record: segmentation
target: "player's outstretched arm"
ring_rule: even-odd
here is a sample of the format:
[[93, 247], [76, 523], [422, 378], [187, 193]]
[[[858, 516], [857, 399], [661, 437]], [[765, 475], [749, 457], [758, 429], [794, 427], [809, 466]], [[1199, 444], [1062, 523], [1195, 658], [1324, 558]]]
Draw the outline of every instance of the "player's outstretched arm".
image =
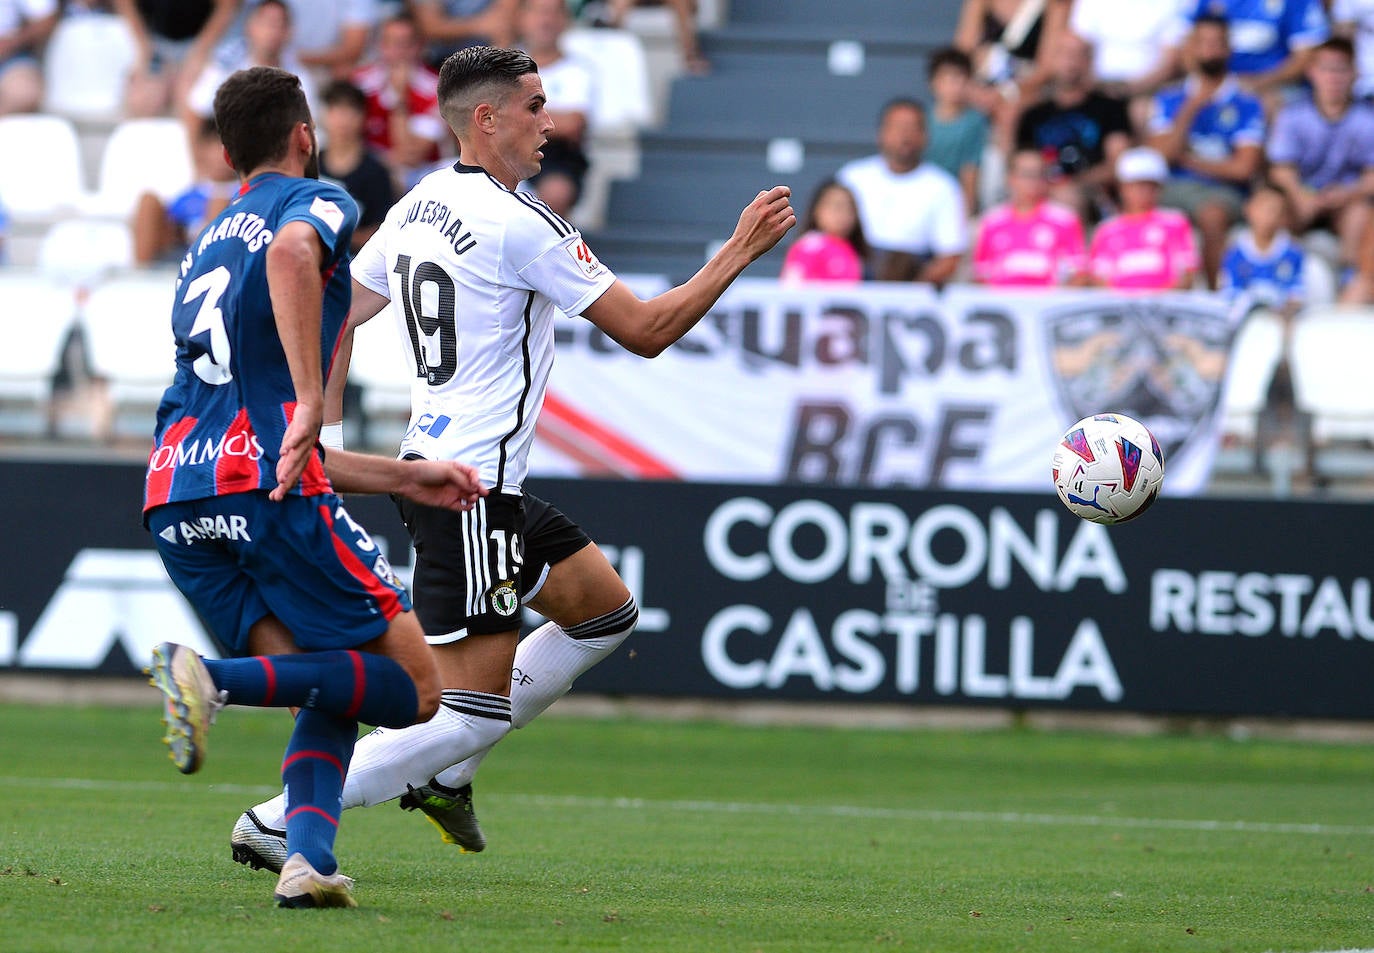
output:
[[628, 350], [643, 357], [655, 357], [689, 331], [708, 311], [745, 268], [775, 246], [785, 233], [796, 225], [796, 215], [790, 203], [791, 189], [786, 186], [777, 186], [762, 192], [743, 210], [734, 232], [715, 255], [687, 282], [647, 301], [642, 301], [622, 282], [617, 282], [583, 312], [585, 317]]
[[462, 510], [470, 509], [478, 499], [489, 492], [482, 485], [475, 467], [454, 461], [404, 460], [337, 449], [327, 449], [325, 459], [326, 473], [335, 489], [342, 493], [383, 493], [401, 495], [424, 505]]

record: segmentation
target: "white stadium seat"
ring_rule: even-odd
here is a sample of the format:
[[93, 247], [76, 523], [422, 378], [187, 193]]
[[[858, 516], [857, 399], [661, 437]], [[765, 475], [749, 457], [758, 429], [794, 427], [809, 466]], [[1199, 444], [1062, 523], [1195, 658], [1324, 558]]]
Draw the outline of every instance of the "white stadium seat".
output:
[[82, 312], [92, 373], [104, 382], [112, 415], [135, 408], [142, 416], [134, 429], [151, 436], [153, 424], [152, 412], [175, 373], [175, 346], [170, 317], [174, 293], [175, 273], [160, 271], [116, 277], [97, 286], [91, 293]]
[[349, 371], [349, 381], [363, 387], [363, 408], [370, 415], [409, 418], [412, 397], [411, 384], [416, 379], [409, 341], [402, 340], [400, 327], [388, 308], [356, 330]]
[[1249, 442], [1255, 438], [1257, 418], [1265, 404], [1269, 384], [1283, 353], [1283, 323], [1280, 317], [1270, 311], [1255, 311], [1247, 317], [1238, 330], [1231, 348], [1226, 386], [1223, 396], [1224, 434]]
[[85, 14], [65, 17], [58, 22], [44, 51], [43, 64], [45, 92], [44, 111], [78, 119], [111, 121], [119, 118], [128, 76], [136, 58], [136, 48], [132, 34], [122, 17], [112, 14]]
[[1292, 367], [1295, 402], [1299, 410], [1312, 414], [1314, 440], [1318, 445], [1337, 440], [1374, 441], [1374, 389], [1371, 385], [1369, 367], [1370, 355], [1374, 355], [1374, 309], [1332, 307], [1323, 309], [1309, 309], [1298, 318], [1292, 341]]
[[37, 114], [0, 116], [0, 203], [15, 221], [50, 221], [74, 212], [83, 197], [83, 189], [79, 143], [76, 129], [70, 120], [61, 117]]
[[635, 34], [627, 30], [597, 28], [578, 28], [567, 31], [561, 39], [563, 51], [584, 63], [593, 70], [595, 83], [593, 108], [588, 121], [593, 133], [629, 133], [650, 125], [654, 116], [647, 58], [642, 40]]
[[130, 228], [125, 222], [99, 219], [72, 219], [59, 222], [49, 227], [38, 248], [38, 266], [43, 274], [89, 287], [109, 272], [133, 268], [133, 243]]
[[0, 401], [27, 405], [30, 424], [42, 416], [32, 412], [46, 405], [51, 395], [51, 382], [59, 362], [63, 344], [74, 320], [76, 305], [73, 290], [43, 276], [0, 269], [0, 378]]
[[126, 219], [132, 214], [142, 192], [153, 192], [166, 203], [194, 183], [194, 170], [185, 128], [179, 120], [168, 118], [123, 120], [112, 132], [102, 154], [97, 191], [82, 204], [88, 215]]

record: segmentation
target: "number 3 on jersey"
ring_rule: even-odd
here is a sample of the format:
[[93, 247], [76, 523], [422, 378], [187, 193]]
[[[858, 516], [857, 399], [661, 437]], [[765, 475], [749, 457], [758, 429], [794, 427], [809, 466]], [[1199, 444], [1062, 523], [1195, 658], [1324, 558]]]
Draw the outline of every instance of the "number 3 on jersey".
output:
[[407, 330], [416, 362], [416, 375], [425, 378], [431, 386], [439, 386], [451, 380], [457, 369], [457, 332], [455, 320], [456, 290], [453, 280], [444, 269], [434, 262], [421, 262], [412, 270], [412, 258], [407, 255], [399, 255], [393, 272], [400, 277], [400, 299], [405, 313]]
[[[196, 296], [202, 299], [197, 313], [186, 339], [192, 352], [201, 351], [193, 362], [193, 370], [200, 379], [209, 385], [221, 385], [233, 380], [233, 375], [230, 367], [231, 347], [219, 301], [230, 283], [230, 272], [225, 266], [219, 266], [188, 283], [182, 303], [188, 305]], [[195, 340], [202, 333], [208, 337], [204, 342]]]

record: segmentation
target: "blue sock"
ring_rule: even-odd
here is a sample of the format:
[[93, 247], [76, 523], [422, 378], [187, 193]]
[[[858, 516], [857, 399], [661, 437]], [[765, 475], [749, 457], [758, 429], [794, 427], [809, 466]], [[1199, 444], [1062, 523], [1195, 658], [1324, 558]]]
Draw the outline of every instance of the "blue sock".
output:
[[358, 731], [358, 722], [303, 709], [298, 715], [282, 766], [282, 776], [286, 793], [287, 856], [300, 852], [319, 873], [328, 875], [338, 871], [333, 849], [342, 807], [342, 789]]
[[347, 650], [205, 661], [217, 688], [228, 691], [230, 704], [258, 707], [298, 707], [378, 726], [400, 728], [413, 724], [419, 703], [414, 683], [403, 668], [391, 658], [370, 653]]

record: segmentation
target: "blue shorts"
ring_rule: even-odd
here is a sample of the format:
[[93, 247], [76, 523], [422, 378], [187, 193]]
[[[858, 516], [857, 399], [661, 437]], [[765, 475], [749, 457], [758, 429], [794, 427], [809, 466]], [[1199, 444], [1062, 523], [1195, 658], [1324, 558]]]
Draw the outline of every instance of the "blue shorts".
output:
[[227, 655], [247, 655], [249, 628], [270, 613], [291, 631], [297, 645], [306, 652], [351, 648], [383, 635], [394, 616], [411, 609], [410, 599], [375, 542], [348, 514], [337, 495], [289, 496], [281, 502], [270, 501], [265, 490], [160, 505], [147, 514], [147, 523], [169, 576], [203, 618]]

